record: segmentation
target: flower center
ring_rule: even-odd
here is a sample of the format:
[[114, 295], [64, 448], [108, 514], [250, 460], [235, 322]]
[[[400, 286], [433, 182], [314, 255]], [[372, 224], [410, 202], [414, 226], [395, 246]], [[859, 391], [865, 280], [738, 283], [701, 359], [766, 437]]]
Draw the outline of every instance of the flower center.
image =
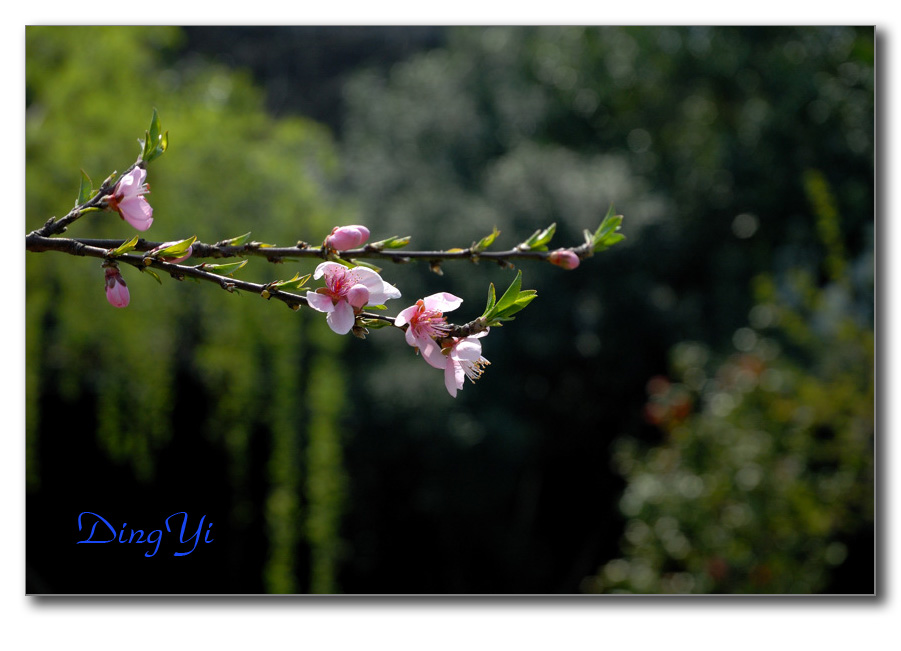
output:
[[343, 269], [338, 269], [326, 277], [326, 287], [316, 291], [326, 294], [331, 297], [336, 302], [345, 298], [350, 289], [358, 283], [356, 277], [351, 273]]
[[426, 310], [423, 300], [419, 299], [416, 304], [419, 310], [413, 316], [410, 321], [410, 326], [414, 331], [417, 336], [439, 338], [443, 337], [448, 333], [450, 329], [442, 312], [435, 310]]

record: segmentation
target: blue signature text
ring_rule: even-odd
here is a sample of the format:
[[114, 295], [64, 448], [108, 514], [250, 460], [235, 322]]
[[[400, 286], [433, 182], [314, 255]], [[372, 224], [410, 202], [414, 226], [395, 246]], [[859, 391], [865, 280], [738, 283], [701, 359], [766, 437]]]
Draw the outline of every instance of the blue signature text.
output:
[[[79, 514], [77, 521], [78, 531], [86, 535], [85, 539], [76, 541], [76, 544], [89, 543], [146, 543], [154, 546], [152, 551], [148, 550], [143, 556], [154, 557], [158, 551], [164, 534], [162, 528], [149, 531], [146, 535], [144, 529], [126, 529], [128, 522], [124, 522], [119, 530], [106, 519], [97, 513], [86, 511]], [[177, 512], [166, 518], [164, 522], [166, 533], [173, 534], [177, 533], [177, 543], [182, 545], [181, 550], [173, 553], [175, 557], [187, 556], [196, 549], [203, 533], [203, 543], [211, 543], [214, 539], [210, 538], [213, 522], [208, 522], [204, 533], [205, 515], [201, 517], [195, 530], [188, 527], [189, 517], [188, 512]], [[184, 550], [194, 541], [189, 550]], [[190, 531], [194, 532], [186, 536]]]

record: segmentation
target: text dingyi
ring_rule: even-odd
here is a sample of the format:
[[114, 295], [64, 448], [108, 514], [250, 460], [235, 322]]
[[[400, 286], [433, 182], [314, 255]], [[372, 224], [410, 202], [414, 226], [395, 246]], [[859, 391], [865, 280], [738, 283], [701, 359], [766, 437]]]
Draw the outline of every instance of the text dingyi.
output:
[[[126, 529], [127, 522], [123, 522], [121, 528], [117, 530], [111, 523], [99, 514], [85, 511], [79, 514], [77, 522], [79, 532], [87, 533], [86, 538], [75, 543], [146, 543], [154, 546], [152, 550], [145, 552], [144, 557], [153, 557], [157, 553], [164, 533], [163, 529], [155, 529], [146, 534], [142, 529]], [[177, 534], [177, 542], [184, 547], [172, 554], [177, 557], [189, 555], [195, 550], [202, 537], [203, 543], [211, 543], [215, 539], [211, 537], [212, 522], [207, 523], [204, 532], [205, 515], [201, 517], [196, 528], [189, 528], [189, 516], [187, 512], [177, 512], [166, 518], [164, 522], [166, 533]]]

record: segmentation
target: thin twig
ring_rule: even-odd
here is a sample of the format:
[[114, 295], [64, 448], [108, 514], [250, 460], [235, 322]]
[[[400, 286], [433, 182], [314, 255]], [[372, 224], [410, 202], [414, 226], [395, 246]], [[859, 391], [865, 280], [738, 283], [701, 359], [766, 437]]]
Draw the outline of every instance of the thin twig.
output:
[[115, 186], [114, 179], [123, 177], [137, 167], [144, 167], [144, 162], [139, 159], [126, 170], [121, 176], [115, 172], [104, 180], [100, 187], [92, 197], [84, 203], [76, 206], [66, 215], [59, 219], [52, 217], [46, 221], [42, 227], [33, 231], [28, 236], [34, 235], [47, 237], [65, 232], [70, 224], [88, 212], [104, 209], [106, 197], [113, 193]]

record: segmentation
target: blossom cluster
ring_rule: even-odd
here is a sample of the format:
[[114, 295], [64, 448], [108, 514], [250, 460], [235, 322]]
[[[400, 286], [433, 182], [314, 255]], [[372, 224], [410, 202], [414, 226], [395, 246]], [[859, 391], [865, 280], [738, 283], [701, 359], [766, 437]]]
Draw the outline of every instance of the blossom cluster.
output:
[[454, 310], [462, 304], [462, 299], [448, 293], [437, 293], [419, 300], [415, 304], [402, 311], [395, 319], [395, 325], [399, 327], [407, 326], [405, 336], [407, 343], [417, 349], [427, 363], [436, 368], [444, 370], [446, 388], [452, 397], [456, 397], [456, 392], [464, 385], [464, 378], [468, 378], [473, 382], [480, 377], [484, 366], [490, 364], [481, 354], [481, 343], [478, 339], [488, 334], [488, 330], [466, 337], [449, 337], [449, 328], [443, 313]]
[[[450, 329], [443, 312], [452, 311], [461, 305], [462, 299], [448, 293], [438, 293], [419, 300], [413, 305], [401, 311], [394, 321], [394, 326], [405, 329], [406, 342], [416, 349], [430, 366], [444, 371], [446, 387], [451, 396], [456, 397], [456, 392], [462, 388], [465, 378], [475, 381], [489, 362], [481, 354], [481, 344], [478, 339], [487, 334], [487, 330], [468, 337], [449, 337]], [[401, 298], [401, 292], [394, 286], [384, 281], [377, 272], [365, 267], [350, 267], [334, 262], [324, 262], [316, 267], [313, 279], [324, 278], [325, 286], [306, 294], [308, 305], [313, 309], [326, 314], [329, 327], [338, 334], [347, 334], [352, 330], [357, 318], [367, 306], [383, 305], [386, 300]]]

